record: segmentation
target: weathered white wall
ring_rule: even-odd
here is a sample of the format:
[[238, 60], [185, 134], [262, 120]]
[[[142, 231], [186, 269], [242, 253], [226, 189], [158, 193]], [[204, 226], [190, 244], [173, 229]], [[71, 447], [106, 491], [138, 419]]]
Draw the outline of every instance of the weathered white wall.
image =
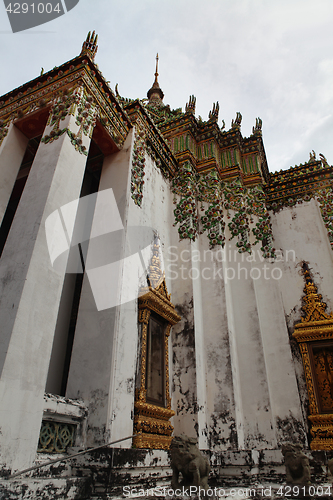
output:
[[194, 304], [195, 318], [199, 313], [201, 317], [201, 346], [199, 342], [197, 319], [195, 323], [196, 339], [196, 349], [201, 351], [196, 356], [201, 356], [204, 368], [197, 377], [198, 383], [198, 401], [199, 399], [199, 380], [201, 386], [205, 386], [206, 403], [201, 411], [205, 411], [206, 417], [205, 426], [202, 430], [206, 437], [208, 448], [218, 450], [237, 448], [237, 436], [236, 431], [234, 395], [230, 355], [225, 288], [222, 263], [223, 255], [221, 247], [210, 250], [207, 235], [201, 235], [195, 249], [193, 247], [192, 258], [192, 266], [198, 270], [194, 276], [194, 288], [200, 288], [201, 294], [197, 298], [195, 294]]
[[314, 282], [318, 287], [318, 293], [323, 294], [323, 300], [328, 303], [329, 310], [333, 310], [333, 253], [330, 247], [327, 232], [322, 220], [318, 203], [313, 200], [296, 205], [295, 207], [285, 208], [276, 214], [272, 216], [272, 221], [275, 247], [282, 252], [281, 262], [280, 266], [283, 272], [283, 276], [280, 282], [285, 312], [288, 316], [295, 307], [299, 309], [305, 283], [301, 270], [301, 261], [308, 262]]
[[308, 263], [314, 282], [327, 305], [327, 312], [331, 312], [333, 308], [333, 253], [331, 249], [326, 229], [323, 222], [317, 201], [313, 200], [289, 208], [285, 208], [272, 216], [273, 233], [275, 238], [274, 245], [280, 254], [279, 261], [275, 265], [282, 270], [282, 277], [279, 281], [282, 303], [289, 333], [289, 340], [292, 352], [294, 369], [296, 373], [299, 392], [302, 402], [302, 409], [305, 423], [307, 426], [307, 415], [308, 399], [303, 366], [298, 344], [292, 337], [295, 324], [301, 320], [305, 281], [301, 271], [301, 266], [303, 261]]
[[[122, 151], [105, 158], [99, 190], [112, 188], [124, 229], [112, 259], [121, 260], [136, 251], [130, 228], [151, 228], [157, 231], [162, 246], [168, 290], [182, 320], [172, 328], [170, 339], [170, 387], [172, 400], [174, 433], [198, 436], [200, 448], [218, 451], [241, 449], [276, 449], [282, 441], [300, 439], [304, 441], [306, 392], [301, 361], [290, 335], [295, 321], [299, 321], [304, 282], [300, 269], [301, 260], [308, 261], [315, 282], [331, 310], [333, 306], [332, 253], [317, 204], [314, 200], [272, 215], [274, 246], [282, 252], [273, 264], [263, 259], [258, 244], [251, 255], [240, 254], [226, 227], [226, 245], [223, 253], [220, 247], [210, 250], [207, 234], [200, 235], [195, 242], [180, 239], [174, 221], [173, 195], [169, 183], [150, 157], [146, 156], [142, 207], [137, 206], [132, 199], [130, 189], [133, 145], [136, 132], [132, 129]], [[7, 386], [0, 380], [0, 394], [4, 405], [16, 411], [16, 417], [9, 422], [5, 412], [0, 410], [0, 419], [6, 462], [20, 468], [31, 461], [36, 448], [43, 403], [41, 396], [44, 390], [64, 274], [51, 268], [45, 240], [44, 220], [54, 210], [79, 196], [86, 159], [76, 152], [65, 135], [52, 144], [39, 146], [0, 264], [1, 287], [5, 296], [1, 304], [0, 315], [8, 335], [2, 374]], [[133, 429], [134, 393], [138, 338], [137, 300], [122, 301], [133, 284], [123, 279], [125, 267], [121, 265], [115, 282], [105, 284], [105, 294], [114, 293], [120, 305], [98, 311], [93, 291], [86, 275], [84, 279], [72, 355], [66, 397], [83, 399], [88, 407], [87, 446], [131, 436]], [[54, 383], [58, 375], [51, 368], [49, 381]], [[116, 446], [131, 447], [131, 440]], [[63, 328], [58, 317], [58, 330]]]

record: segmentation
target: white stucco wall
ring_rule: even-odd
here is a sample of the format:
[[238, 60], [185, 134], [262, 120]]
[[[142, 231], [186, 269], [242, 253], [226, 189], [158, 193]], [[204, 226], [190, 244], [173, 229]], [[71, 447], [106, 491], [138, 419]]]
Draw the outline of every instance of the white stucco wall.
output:
[[[174, 203], [169, 180], [165, 179], [153, 160], [146, 154], [142, 206], [136, 205], [131, 197], [131, 173], [135, 128], [129, 134], [122, 151], [105, 158], [100, 183], [100, 190], [112, 189], [124, 230], [115, 237], [119, 243], [112, 258], [119, 261], [137, 252], [131, 230], [155, 230], [160, 239], [164, 259], [167, 288], [182, 320], [172, 328], [169, 347], [170, 388], [172, 400], [174, 433], [198, 436], [200, 448], [221, 451], [239, 449], [276, 449], [283, 441], [300, 439], [306, 442], [305, 388], [301, 362], [291, 338], [293, 323], [300, 320], [304, 280], [300, 271], [300, 262], [307, 261], [319, 290], [331, 311], [333, 306], [332, 253], [317, 203], [313, 200], [272, 215], [274, 246], [280, 252], [274, 264], [263, 260], [258, 244], [251, 255], [240, 254], [226, 227], [226, 246], [222, 253], [220, 247], [210, 250], [207, 234], [200, 234], [195, 242], [180, 239], [174, 221]], [[57, 141], [39, 148], [0, 263], [1, 286], [5, 295], [1, 305], [7, 316], [3, 324], [8, 327], [8, 352], [4, 362], [0, 390], [4, 403], [16, 412], [17, 419], [8, 420], [0, 407], [0, 423], [4, 437], [3, 443], [6, 460], [17, 468], [31, 462], [36, 448], [43, 403], [41, 396], [44, 390], [64, 275], [52, 269], [45, 244], [44, 219], [54, 210], [79, 196], [86, 158], [76, 152], [65, 134]], [[71, 398], [82, 398], [88, 408], [87, 445], [91, 446], [132, 435], [133, 428], [135, 378], [138, 353], [138, 322], [137, 299], [124, 300], [134, 283], [125, 278], [125, 269], [122, 263], [113, 282], [105, 281], [105, 292], [119, 298], [116, 306], [98, 310], [93, 289], [86, 274], [84, 278], [66, 395]], [[116, 446], [131, 447], [130, 440]], [[12, 303], [15, 309], [8, 315]], [[12, 258], [14, 246], [17, 255]]]

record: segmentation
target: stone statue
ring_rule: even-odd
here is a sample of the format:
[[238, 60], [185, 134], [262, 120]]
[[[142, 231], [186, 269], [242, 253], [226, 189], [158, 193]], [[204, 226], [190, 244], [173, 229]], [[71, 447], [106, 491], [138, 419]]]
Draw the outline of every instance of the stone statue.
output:
[[302, 447], [300, 444], [295, 444], [287, 443], [282, 446], [282, 453], [284, 457], [286, 470], [286, 481], [288, 484], [301, 485], [306, 485], [310, 484], [311, 474], [309, 460], [303, 452], [301, 451]]
[[[208, 489], [208, 477], [210, 470], [210, 465], [208, 459], [202, 455], [197, 446], [197, 439], [183, 435], [174, 437], [171, 443], [170, 449], [171, 459], [171, 466], [173, 473], [171, 484], [173, 489], [192, 486], [200, 487], [204, 489]], [[182, 477], [182, 481], [179, 481], [179, 476], [180, 472]]]

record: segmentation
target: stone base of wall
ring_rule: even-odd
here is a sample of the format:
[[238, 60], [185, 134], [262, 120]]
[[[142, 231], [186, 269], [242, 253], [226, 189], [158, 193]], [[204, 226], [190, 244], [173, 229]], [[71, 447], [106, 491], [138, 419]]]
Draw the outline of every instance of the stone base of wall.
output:
[[[171, 471], [168, 452], [157, 450], [103, 448], [57, 464], [44, 467], [12, 480], [4, 479], [0, 482], [0, 500], [60, 500], [64, 499], [77, 500], [98, 500], [153, 497], [164, 498], [171, 496]], [[209, 458], [211, 465], [209, 484], [213, 493], [210, 498], [238, 499], [255, 498], [295, 498], [283, 490], [284, 495], [278, 494], [280, 488], [285, 486], [285, 471], [281, 450], [247, 450], [245, 451], [204, 452]], [[310, 492], [310, 498], [328, 498], [333, 496], [332, 479], [327, 470], [327, 461], [333, 453], [314, 452], [306, 452], [310, 459], [312, 484], [315, 489]], [[54, 456], [39, 454], [37, 463], [41, 464]], [[196, 494], [193, 489], [192, 496]], [[186, 492], [184, 498], [188, 497]]]

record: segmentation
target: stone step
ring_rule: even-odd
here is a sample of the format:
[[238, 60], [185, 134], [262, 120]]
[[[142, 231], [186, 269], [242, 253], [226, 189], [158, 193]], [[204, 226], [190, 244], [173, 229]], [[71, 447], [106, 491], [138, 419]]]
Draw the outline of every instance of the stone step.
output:
[[0, 480], [0, 500], [90, 500], [91, 496], [91, 488], [90, 481], [85, 477], [61, 477], [29, 478], [25, 477], [11, 480]]

